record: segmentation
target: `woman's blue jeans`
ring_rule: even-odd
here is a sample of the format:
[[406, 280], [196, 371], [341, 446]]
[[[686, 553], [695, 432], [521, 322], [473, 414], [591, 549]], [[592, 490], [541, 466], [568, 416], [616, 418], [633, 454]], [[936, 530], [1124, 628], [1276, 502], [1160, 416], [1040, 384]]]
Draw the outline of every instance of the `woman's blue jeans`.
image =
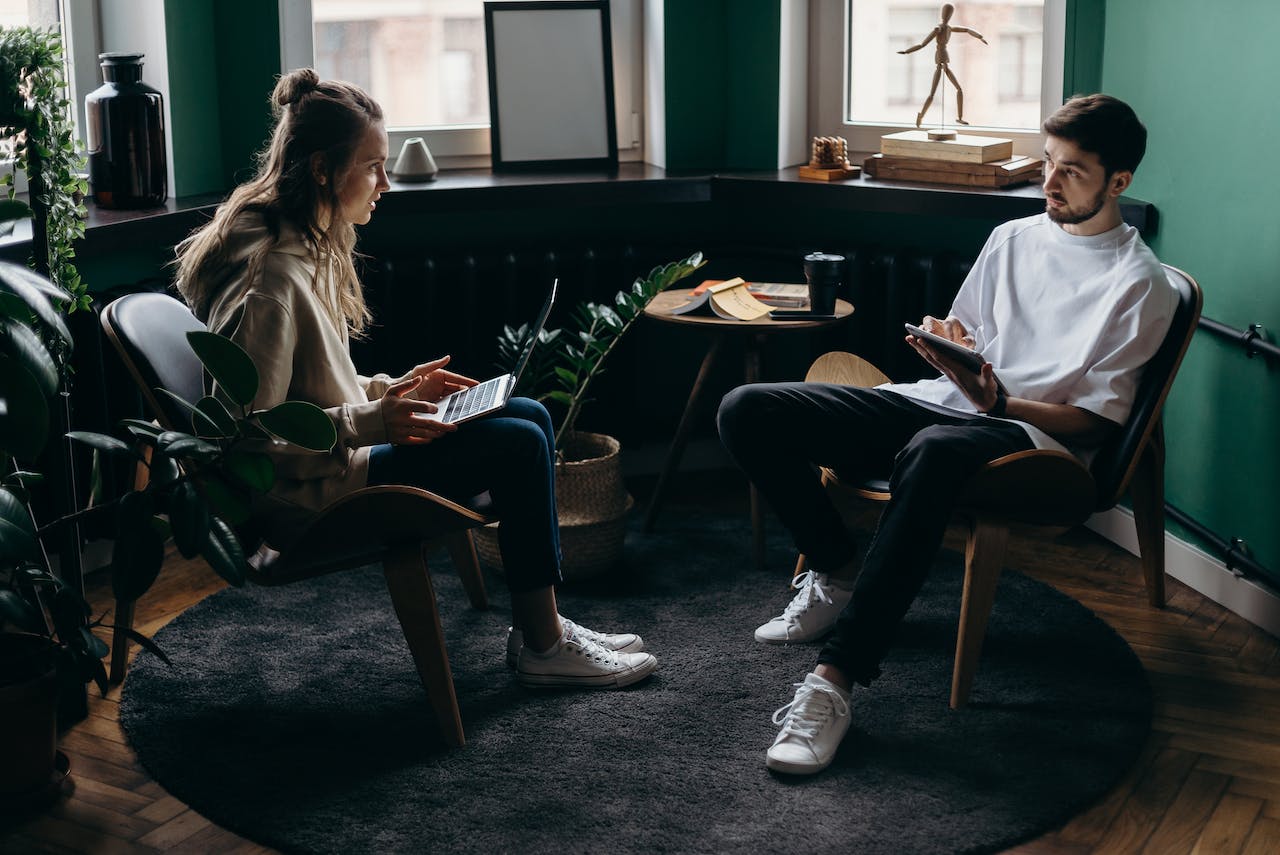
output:
[[527, 592], [555, 585], [560, 581], [560, 549], [554, 482], [554, 433], [550, 417], [541, 403], [525, 398], [512, 398], [503, 410], [460, 425], [455, 432], [424, 445], [376, 445], [370, 453], [368, 485], [394, 484], [416, 486], [460, 503], [488, 490], [500, 520], [498, 538], [508, 587], [514, 592]]

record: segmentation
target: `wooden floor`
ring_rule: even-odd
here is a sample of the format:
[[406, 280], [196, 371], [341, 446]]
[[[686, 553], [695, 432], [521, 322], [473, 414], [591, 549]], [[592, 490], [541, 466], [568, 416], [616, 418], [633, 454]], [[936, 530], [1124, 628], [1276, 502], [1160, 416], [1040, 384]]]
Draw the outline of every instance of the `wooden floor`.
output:
[[[1112, 793], [1061, 828], [1011, 851], [1024, 855], [1047, 853], [1280, 853], [1280, 645], [1276, 639], [1171, 579], [1168, 606], [1163, 612], [1146, 607], [1138, 560], [1086, 530], [1072, 530], [1050, 540], [1015, 537], [1007, 565], [1051, 584], [1093, 609], [1125, 638], [1144, 663], [1156, 697], [1153, 730], [1136, 766]], [[149, 778], [126, 743], [117, 721], [120, 688], [104, 699], [91, 694], [91, 717], [65, 734], [61, 745], [72, 761], [74, 790], [43, 813], [18, 821], [0, 816], [0, 852], [110, 853], [163, 852], [263, 852], [267, 850], [219, 828], [171, 796]], [[139, 629], [149, 633], [223, 585], [206, 567], [171, 554], [160, 580], [138, 607]], [[110, 605], [107, 580], [94, 579], [89, 593], [98, 612]]]

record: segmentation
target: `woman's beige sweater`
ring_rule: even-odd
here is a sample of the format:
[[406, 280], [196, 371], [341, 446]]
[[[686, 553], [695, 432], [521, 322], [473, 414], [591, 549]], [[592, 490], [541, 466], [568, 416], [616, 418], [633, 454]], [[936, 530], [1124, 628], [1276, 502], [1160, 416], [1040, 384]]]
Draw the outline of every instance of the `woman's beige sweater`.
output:
[[[259, 385], [252, 409], [266, 409], [287, 400], [310, 402], [324, 409], [334, 422], [338, 439], [330, 453], [311, 452], [289, 444], [264, 442], [262, 449], [274, 459], [275, 483], [269, 494], [254, 501], [253, 519], [271, 545], [282, 547], [320, 510], [348, 492], [367, 486], [369, 447], [387, 441], [379, 400], [392, 380], [383, 373], [370, 378], [358, 375], [350, 354], [346, 327], [330, 317], [316, 290], [335, 287], [327, 270], [315, 282], [316, 253], [287, 225], [275, 242], [257, 215], [246, 215], [234, 234], [231, 260], [221, 272], [207, 311], [197, 311], [210, 329], [229, 337], [247, 352], [259, 371]], [[249, 281], [247, 261], [257, 248], [269, 245], [260, 275]]]

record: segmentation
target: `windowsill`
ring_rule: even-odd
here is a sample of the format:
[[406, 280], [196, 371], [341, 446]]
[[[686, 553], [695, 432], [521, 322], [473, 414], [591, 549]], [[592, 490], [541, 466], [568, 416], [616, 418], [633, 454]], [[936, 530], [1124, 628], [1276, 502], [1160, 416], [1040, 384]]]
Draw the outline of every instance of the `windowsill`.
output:
[[[513, 210], [717, 202], [736, 208], [745, 206], [989, 219], [998, 222], [1044, 211], [1043, 193], [1037, 184], [1000, 190], [862, 178], [830, 183], [800, 179], [796, 167], [777, 171], [674, 174], [643, 163], [623, 163], [615, 173], [547, 172], [495, 173], [485, 168], [442, 172], [433, 182], [420, 183], [393, 182], [378, 206], [382, 215], [443, 213], [492, 209]], [[169, 200], [164, 206], [143, 210], [106, 210], [87, 203], [86, 237], [77, 250], [81, 257], [103, 255], [123, 249], [172, 244], [207, 220], [223, 197], [208, 195]], [[1159, 221], [1154, 204], [1123, 196], [1122, 208], [1126, 221], [1150, 237]], [[14, 233], [0, 239], [0, 258], [21, 259], [29, 252], [30, 224], [20, 222]]]

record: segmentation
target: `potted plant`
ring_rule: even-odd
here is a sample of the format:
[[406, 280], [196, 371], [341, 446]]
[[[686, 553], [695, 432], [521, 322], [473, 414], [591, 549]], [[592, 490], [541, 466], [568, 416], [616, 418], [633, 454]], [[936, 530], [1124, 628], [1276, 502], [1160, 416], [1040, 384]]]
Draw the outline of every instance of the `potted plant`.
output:
[[[566, 579], [591, 577], [614, 565], [621, 553], [627, 513], [634, 503], [622, 482], [619, 441], [611, 436], [576, 430], [576, 425], [594, 381], [604, 373], [606, 361], [655, 296], [706, 264], [699, 252], [683, 260], [659, 266], [615, 295], [612, 306], [586, 301], [574, 308], [568, 327], [542, 333], [518, 392], [551, 404], [556, 422], [556, 488], [562, 552], [562, 573]], [[528, 332], [527, 325], [519, 328], [505, 327], [499, 337], [499, 362], [513, 367]], [[501, 567], [494, 525], [477, 532], [477, 550], [487, 562]]]
[[[54, 351], [71, 352], [72, 338], [53, 301], [64, 293], [25, 267], [0, 261], [0, 517], [0, 758], [0, 796], [21, 796], [44, 788], [66, 764], [55, 752], [56, 730], [84, 716], [66, 713], [64, 699], [78, 696], [59, 687], [80, 687], [93, 680], [105, 695], [108, 676], [101, 660], [110, 650], [93, 632], [96, 627], [118, 628], [92, 616], [81, 595], [53, 574], [40, 539], [88, 510], [37, 527], [29, 499], [43, 479], [22, 464], [37, 457], [51, 432], [49, 400], [60, 384]], [[333, 423], [321, 409], [304, 402], [286, 402], [268, 410], [253, 411], [247, 406], [257, 392], [258, 374], [250, 358], [234, 342], [213, 333], [194, 332], [187, 335], [199, 359], [232, 400], [235, 415], [218, 399], [209, 396], [193, 405], [182, 402], [192, 417], [192, 431], [167, 431], [140, 419], [122, 422], [130, 442], [99, 433], [73, 432], [68, 436], [106, 453], [123, 455], [149, 468], [148, 484], [115, 500], [116, 534], [111, 566], [113, 590], [118, 601], [132, 603], [150, 587], [162, 566], [164, 540], [171, 535], [184, 557], [202, 556], [218, 574], [236, 586], [245, 582], [246, 558], [233, 526], [247, 520], [252, 492], [269, 490], [275, 479], [269, 456], [245, 448], [245, 441], [274, 438], [324, 452], [337, 440]], [[164, 658], [164, 653], [142, 634], [127, 628], [126, 635]]]
[[[51, 416], [49, 402], [59, 387], [59, 364], [54, 352], [70, 353], [71, 336], [53, 301], [63, 294], [22, 266], [0, 263], [0, 614], [0, 718], [0, 792], [0, 796], [15, 800], [45, 790], [55, 778], [55, 743], [60, 701], [62, 721], [78, 720], [84, 700], [83, 683], [96, 678], [105, 689], [106, 677], [101, 661], [107, 647], [90, 631], [86, 607], [79, 595], [49, 572], [49, 567], [30, 508], [30, 495], [43, 479], [20, 462], [36, 459], [47, 441]], [[76, 691], [59, 691], [69, 682]]]

